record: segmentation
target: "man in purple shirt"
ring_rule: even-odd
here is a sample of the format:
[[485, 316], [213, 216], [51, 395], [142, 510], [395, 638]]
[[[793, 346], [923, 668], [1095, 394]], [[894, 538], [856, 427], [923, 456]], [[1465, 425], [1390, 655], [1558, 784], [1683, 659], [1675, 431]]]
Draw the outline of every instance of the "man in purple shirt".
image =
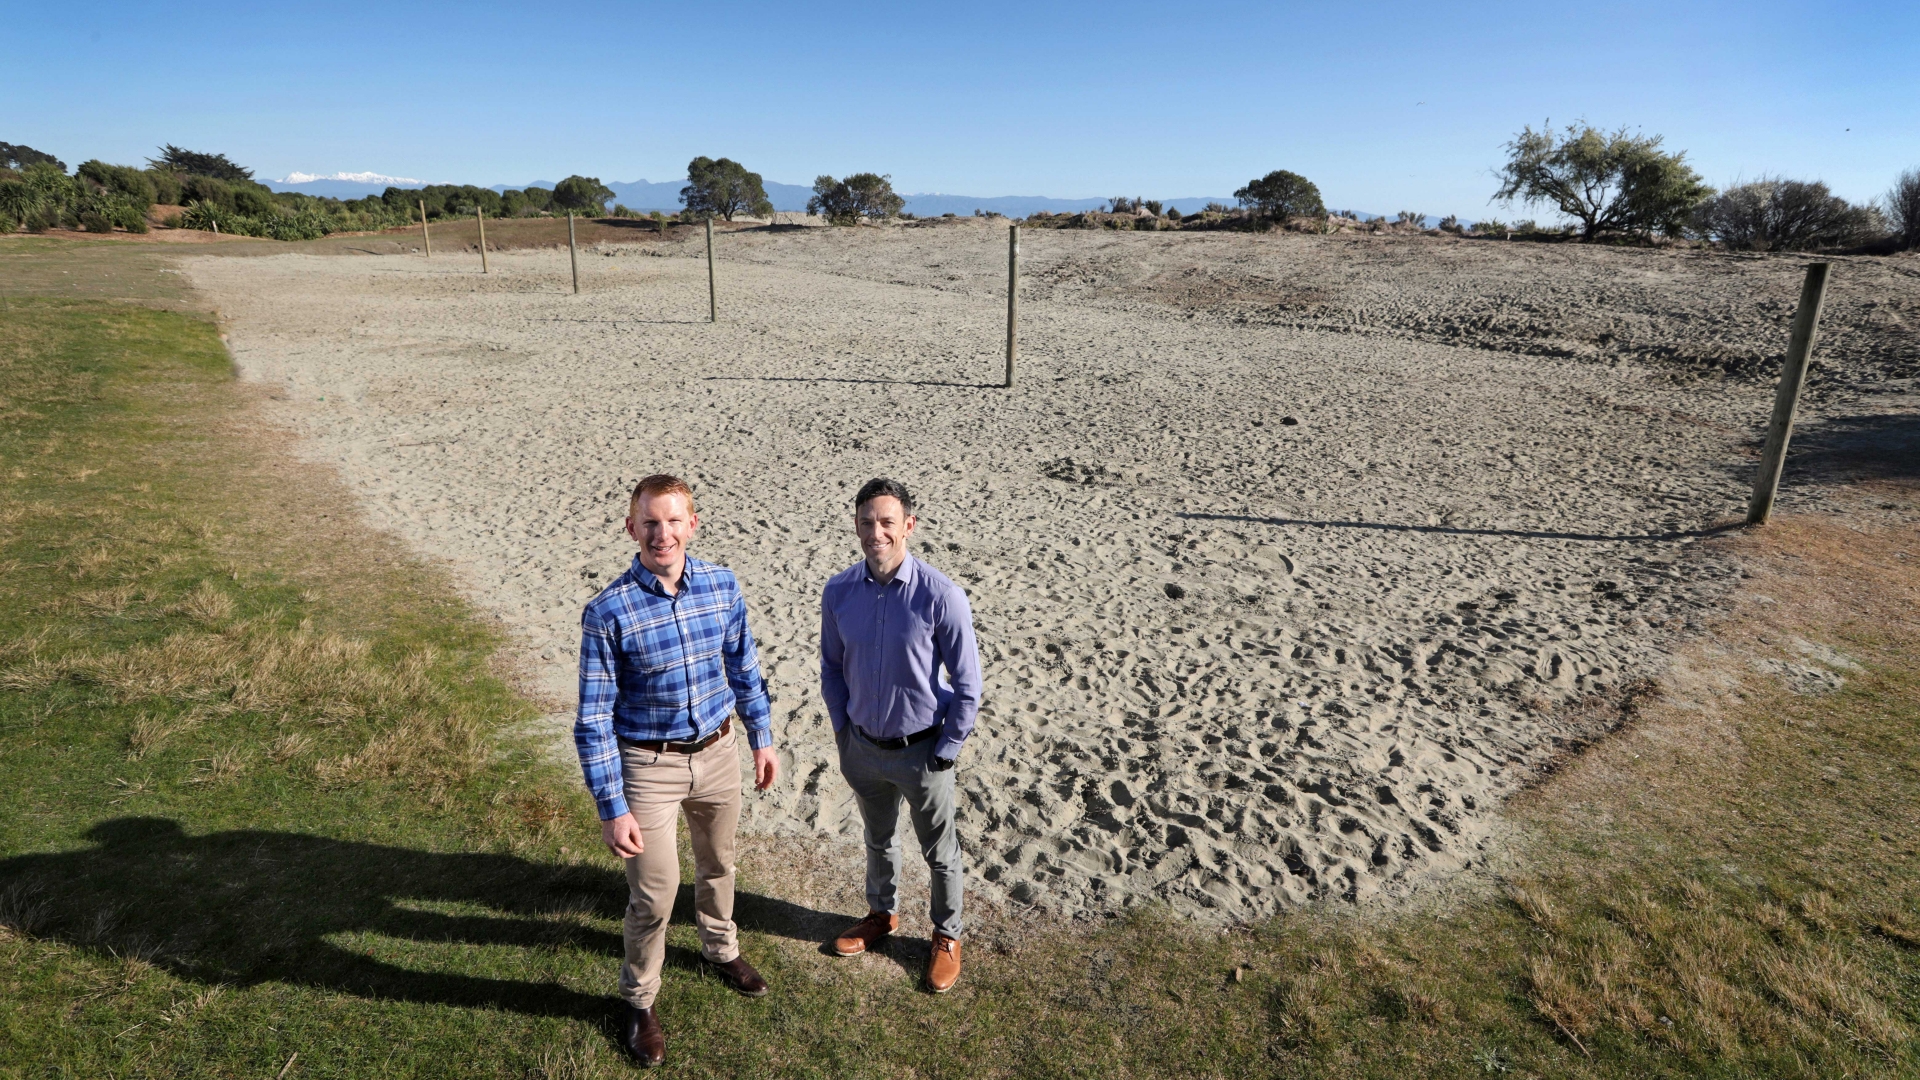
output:
[[822, 695], [833, 725], [842, 772], [856, 796], [865, 826], [868, 914], [834, 942], [836, 955], [860, 955], [898, 927], [897, 891], [900, 863], [897, 824], [903, 799], [930, 873], [933, 948], [927, 971], [927, 986], [937, 994], [950, 990], [959, 976], [963, 870], [956, 827], [955, 764], [975, 722], [980, 700], [981, 672], [968, 602], [964, 592], [944, 575], [908, 553], [907, 545], [917, 523], [911, 494], [895, 480], [873, 479], [861, 488], [855, 500], [856, 529], [865, 558], [828, 581], [822, 598]]

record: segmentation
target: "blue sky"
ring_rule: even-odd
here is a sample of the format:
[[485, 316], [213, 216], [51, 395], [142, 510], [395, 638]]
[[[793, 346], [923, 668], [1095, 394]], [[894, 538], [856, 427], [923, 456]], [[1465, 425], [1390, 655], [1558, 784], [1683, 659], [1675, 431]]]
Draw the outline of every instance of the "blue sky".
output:
[[694, 155], [734, 156], [772, 180], [807, 184], [817, 173], [890, 172], [899, 191], [1070, 197], [1221, 195], [1272, 169], [1288, 168], [1314, 179], [1331, 207], [1485, 216], [1501, 144], [1524, 124], [1582, 119], [1664, 135], [1714, 184], [1770, 173], [1825, 180], [1847, 198], [1873, 198], [1920, 157], [1920, 3], [1522, 3], [853, 5], [449, 4], [105, 3], [18, 5], [6, 16], [9, 76], [0, 83], [0, 140], [33, 145], [67, 160], [141, 161], [162, 141], [229, 155], [266, 177], [350, 171], [492, 185], [583, 173], [607, 180], [676, 179]]

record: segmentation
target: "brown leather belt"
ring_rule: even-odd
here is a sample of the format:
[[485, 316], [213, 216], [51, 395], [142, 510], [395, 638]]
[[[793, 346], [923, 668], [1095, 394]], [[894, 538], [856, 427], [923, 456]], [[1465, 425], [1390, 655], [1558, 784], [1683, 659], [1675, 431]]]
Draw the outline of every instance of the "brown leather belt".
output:
[[686, 754], [693, 754], [704, 750], [729, 733], [732, 717], [728, 717], [714, 733], [701, 740], [692, 742], [634, 741], [630, 744], [650, 752], [660, 753], [667, 752]]

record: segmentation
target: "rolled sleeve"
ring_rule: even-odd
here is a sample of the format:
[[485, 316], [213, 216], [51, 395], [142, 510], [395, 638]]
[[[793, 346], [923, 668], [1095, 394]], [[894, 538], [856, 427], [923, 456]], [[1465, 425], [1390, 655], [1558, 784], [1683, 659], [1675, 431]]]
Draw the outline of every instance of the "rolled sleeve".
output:
[[618, 690], [616, 678], [619, 660], [617, 637], [598, 612], [590, 608], [583, 614], [579, 669], [579, 704], [573, 734], [587, 787], [596, 804], [600, 820], [609, 820], [627, 813], [618, 742], [613, 725], [613, 712]]
[[947, 709], [942, 730], [932, 755], [945, 759], [955, 759], [975, 726], [981, 699], [982, 673], [970, 608], [964, 593], [956, 586], [945, 597], [933, 633], [940, 661], [945, 667], [954, 696]]

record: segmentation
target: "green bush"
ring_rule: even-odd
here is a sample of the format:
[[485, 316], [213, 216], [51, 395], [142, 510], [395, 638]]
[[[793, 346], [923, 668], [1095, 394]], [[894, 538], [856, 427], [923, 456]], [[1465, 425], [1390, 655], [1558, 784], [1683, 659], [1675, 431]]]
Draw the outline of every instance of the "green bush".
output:
[[110, 165], [96, 158], [82, 164], [75, 173], [78, 177], [99, 187], [122, 196], [126, 201], [144, 211], [158, 200], [155, 184], [145, 171], [131, 166]]
[[170, 144], [161, 147], [161, 156], [147, 161], [150, 168], [167, 170], [183, 176], [201, 176], [236, 183], [252, 182], [253, 172], [228, 159], [225, 154], [210, 154], [191, 151]]
[[[1326, 212], [1318, 188], [1303, 176], [1286, 170], [1277, 170], [1249, 183], [1234, 193], [1236, 199], [1260, 218], [1283, 222], [1293, 217], [1325, 218]], [[1210, 211], [1215, 204], [1209, 204]]]
[[182, 188], [180, 178], [175, 172], [163, 169], [147, 169], [146, 174], [150, 183], [154, 186], [156, 203], [167, 205], [180, 205]]
[[1872, 207], [1853, 205], [1832, 193], [1824, 183], [1787, 180], [1762, 176], [1754, 182], [1734, 186], [1702, 204], [1694, 216], [1693, 227], [1698, 234], [1736, 249], [1775, 251], [1860, 245], [1878, 238], [1886, 232], [1885, 223]]

